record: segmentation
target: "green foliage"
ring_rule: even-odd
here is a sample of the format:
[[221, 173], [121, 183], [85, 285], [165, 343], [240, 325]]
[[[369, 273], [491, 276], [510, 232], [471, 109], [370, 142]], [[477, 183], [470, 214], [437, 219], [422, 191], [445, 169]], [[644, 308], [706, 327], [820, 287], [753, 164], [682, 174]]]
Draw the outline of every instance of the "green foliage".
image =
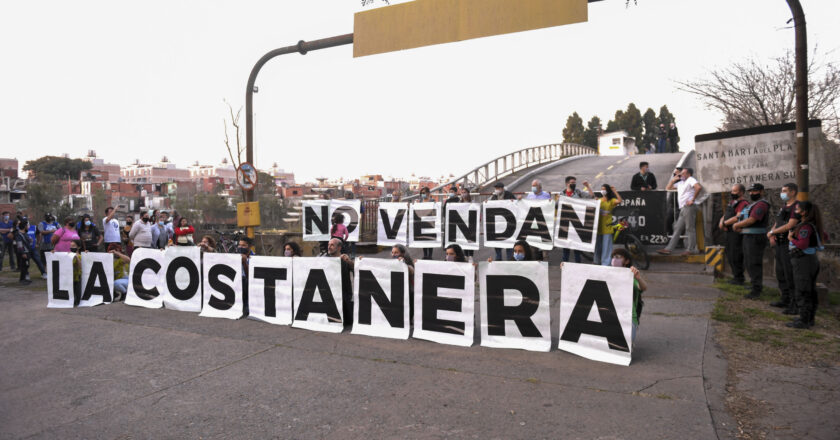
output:
[[62, 223], [64, 218], [74, 214], [72, 208], [66, 203], [61, 183], [49, 178], [35, 182], [31, 182], [26, 186], [27, 193], [22, 202], [22, 207], [33, 222], [43, 220], [45, 213], [49, 212], [53, 214], [59, 223]]
[[587, 124], [587, 128], [584, 132], [583, 139], [583, 145], [585, 145], [594, 148], [598, 148], [598, 137], [603, 129], [600, 118], [594, 115]]
[[637, 145], [647, 148], [651, 143], [655, 144], [657, 136], [657, 130], [659, 121], [655, 111], [651, 108], [648, 108], [642, 116], [642, 122], [644, 133], [641, 142], [637, 141]]
[[85, 170], [91, 169], [92, 165], [90, 162], [79, 159], [72, 159], [54, 156], [45, 156], [38, 159], [28, 161], [23, 165], [23, 170], [32, 173], [39, 179], [44, 178], [65, 179], [69, 178], [74, 179], [79, 179], [80, 173]]
[[567, 118], [566, 125], [562, 132], [563, 136], [563, 143], [570, 143], [583, 144], [585, 128], [584, 127], [582, 118], [575, 112]]
[[676, 121], [674, 115], [668, 110], [667, 105], [663, 105], [660, 109], [658, 117], [658, 122], [664, 124], [667, 129], [669, 124]]

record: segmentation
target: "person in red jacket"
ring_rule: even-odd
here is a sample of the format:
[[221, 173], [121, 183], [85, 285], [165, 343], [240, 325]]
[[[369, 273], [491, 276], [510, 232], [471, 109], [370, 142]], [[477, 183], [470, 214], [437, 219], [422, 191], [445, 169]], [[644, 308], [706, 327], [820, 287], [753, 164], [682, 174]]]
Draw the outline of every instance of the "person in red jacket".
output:
[[174, 229], [174, 241], [176, 245], [183, 246], [193, 246], [195, 245], [193, 237], [194, 232], [194, 228], [188, 224], [188, 219], [182, 216], [179, 220], [178, 225]]

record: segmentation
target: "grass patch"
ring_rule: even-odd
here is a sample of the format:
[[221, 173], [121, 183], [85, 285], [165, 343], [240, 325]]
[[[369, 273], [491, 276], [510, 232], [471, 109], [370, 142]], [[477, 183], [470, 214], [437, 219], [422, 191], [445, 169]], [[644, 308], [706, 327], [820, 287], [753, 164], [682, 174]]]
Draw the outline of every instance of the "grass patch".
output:
[[792, 319], [782, 314], [767, 310], [762, 310], [754, 308], [743, 308], [744, 313], [750, 317], [754, 317], [759, 316], [770, 319], [778, 321], [786, 322]]
[[829, 291], [828, 294], [828, 301], [829, 305], [834, 306], [840, 305], [840, 291]]
[[655, 397], [660, 399], [671, 400], [673, 399], [673, 397], [669, 395], [660, 393], [661, 394], [656, 394]]

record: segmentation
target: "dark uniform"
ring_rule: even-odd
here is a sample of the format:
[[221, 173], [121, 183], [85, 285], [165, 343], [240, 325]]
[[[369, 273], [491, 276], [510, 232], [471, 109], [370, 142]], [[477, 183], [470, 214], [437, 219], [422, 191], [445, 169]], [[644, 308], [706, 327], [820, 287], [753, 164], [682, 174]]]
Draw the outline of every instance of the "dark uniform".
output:
[[[743, 235], [732, 230], [731, 227], [726, 227], [726, 256], [732, 270], [734, 282], [740, 284], [744, 284], [744, 264], [743, 241]], [[728, 203], [723, 219], [729, 219], [739, 214], [749, 203], [743, 199], [734, 199]]]
[[789, 248], [792, 253], [791, 260], [793, 271], [793, 279], [795, 286], [795, 293], [794, 297], [799, 310], [799, 325], [795, 322], [790, 326], [806, 328], [814, 325], [815, 316], [818, 304], [818, 296], [816, 286], [816, 282], [820, 267], [816, 252], [822, 245], [815, 227], [809, 223], [805, 223], [796, 231], [794, 240], [790, 241]]
[[769, 212], [770, 206], [767, 201], [761, 199], [756, 201], [744, 208], [739, 216], [739, 222], [751, 218], [757, 220], [750, 227], [742, 228], [744, 257], [746, 269], [751, 279], [751, 291], [748, 297], [753, 298], [758, 298], [762, 292], [763, 284], [763, 254], [768, 242], [766, 235], [769, 222]]
[[[794, 292], [793, 271], [789, 249], [788, 232], [784, 233], [775, 235], [776, 244], [775, 251], [775, 271], [781, 296], [779, 306], [788, 308], [789, 313], [795, 313], [796, 305], [794, 300]], [[786, 204], [780, 209], [775, 218], [775, 229], [788, 223], [798, 203], [794, 202], [790, 207]]]

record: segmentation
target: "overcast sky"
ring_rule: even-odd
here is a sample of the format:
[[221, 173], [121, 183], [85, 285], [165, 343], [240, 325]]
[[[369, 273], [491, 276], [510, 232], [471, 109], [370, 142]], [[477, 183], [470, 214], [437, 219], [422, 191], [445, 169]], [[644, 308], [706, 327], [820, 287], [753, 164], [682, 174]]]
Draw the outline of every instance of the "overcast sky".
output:
[[[605, 122], [632, 100], [641, 110], [666, 104], [676, 116], [684, 150], [692, 148], [694, 135], [716, 130], [721, 116], [703, 108], [694, 97], [677, 90], [674, 81], [701, 77], [710, 69], [752, 56], [771, 58], [794, 46], [794, 30], [785, 23], [791, 15], [785, 0], [642, 0], [626, 9], [624, 0], [609, 0], [589, 5], [589, 22], [353, 59], [351, 46], [279, 57], [264, 67], [258, 79], [259, 92], [255, 97], [256, 127], [256, 167], [267, 168], [275, 162], [302, 180], [376, 173], [395, 176], [461, 174], [494, 157], [525, 147], [561, 142], [566, 118], [575, 110], [586, 120], [596, 114]], [[360, 9], [361, 0], [281, 1], [148, 1], [144, 2], [86, 1], [5, 2], [0, 17], [0, 97], [1, 157], [16, 157], [22, 162], [45, 155], [66, 153], [79, 158], [92, 148], [110, 163], [156, 162], [165, 154], [182, 168], [194, 162], [217, 163], [226, 156], [222, 121], [228, 111], [222, 99], [243, 107], [247, 77], [255, 61], [267, 51], [290, 44], [353, 32], [353, 13]], [[808, 23], [808, 42], [835, 63], [840, 59], [840, 0], [802, 0]]]

